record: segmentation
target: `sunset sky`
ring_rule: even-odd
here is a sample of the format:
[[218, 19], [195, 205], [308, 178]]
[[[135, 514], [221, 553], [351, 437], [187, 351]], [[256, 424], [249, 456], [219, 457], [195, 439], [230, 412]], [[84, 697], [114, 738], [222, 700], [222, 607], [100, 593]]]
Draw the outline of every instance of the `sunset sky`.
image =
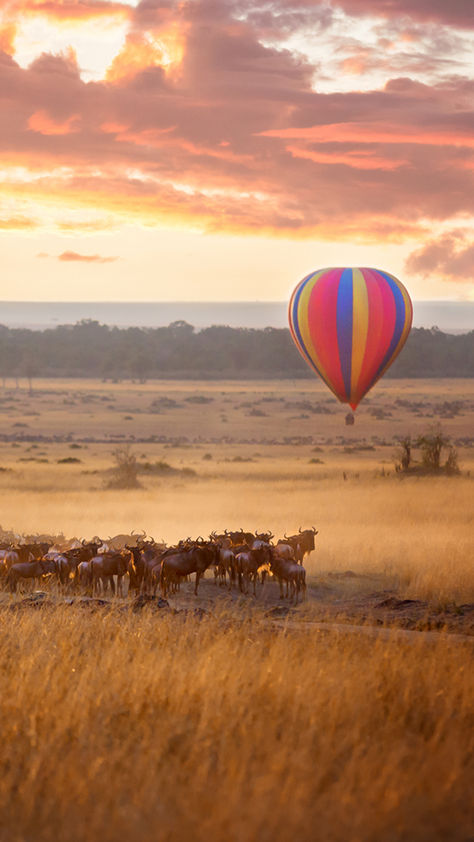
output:
[[416, 299], [474, 300], [474, 58], [474, 0], [183, 0], [0, 0], [1, 199], [0, 208], [1, 299], [19, 300], [283, 300], [303, 275], [323, 265], [356, 265], [381, 267], [398, 276]]

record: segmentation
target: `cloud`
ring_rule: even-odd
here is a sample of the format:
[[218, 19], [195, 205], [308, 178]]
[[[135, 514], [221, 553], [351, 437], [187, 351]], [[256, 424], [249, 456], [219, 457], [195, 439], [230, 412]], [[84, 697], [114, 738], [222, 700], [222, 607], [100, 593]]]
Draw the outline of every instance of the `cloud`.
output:
[[474, 81], [459, 75], [422, 83], [403, 74], [372, 90], [319, 93], [314, 62], [278, 40], [278, 47], [261, 37], [264, 27], [269, 37], [273, 17], [279, 17], [276, 40], [285, 28], [304, 26], [315, 15], [321, 29], [330, 27], [334, 12], [323, 13], [310, 2], [201, 0], [185, 3], [141, 0], [131, 14], [130, 30], [106, 80], [84, 83], [73, 52], [57, 56], [45, 53], [24, 69], [8, 54], [0, 52], [0, 87], [4, 93], [0, 134], [0, 166], [13, 174], [0, 184], [0, 195], [12, 202], [30, 201], [68, 210], [67, 225], [96, 211], [113, 222], [152, 225], [180, 224], [203, 230], [365, 239], [410, 236], [459, 214], [474, 214], [473, 111]]
[[91, 255], [86, 255], [71, 251], [65, 251], [58, 256], [58, 260], [66, 262], [75, 262], [98, 263], [104, 264], [116, 261], [119, 257], [105, 257], [97, 254]]
[[36, 228], [38, 224], [37, 221], [30, 218], [19, 215], [7, 218], [0, 218], [0, 230], [5, 230], [9, 231], [16, 230], [27, 230]]
[[14, 52], [15, 39], [17, 34], [17, 27], [15, 23], [11, 22], [8, 22], [1, 26], [0, 27], [0, 51], [7, 53], [8, 55], [12, 55]]
[[426, 277], [435, 275], [449, 281], [472, 283], [474, 272], [474, 240], [469, 238], [466, 232], [455, 230], [446, 233], [438, 239], [431, 240], [423, 246], [411, 253], [406, 262], [406, 268], [408, 272]]
[[110, 0], [14, 0], [8, 4], [8, 10], [10, 14], [29, 16], [38, 16], [64, 22], [76, 22], [101, 17], [120, 17], [128, 19], [132, 14], [132, 8], [128, 3], [114, 2]]
[[79, 131], [78, 122], [81, 115], [75, 114], [69, 116], [66, 120], [58, 122], [49, 116], [45, 110], [41, 110], [33, 113], [28, 120], [28, 128], [33, 131], [45, 135], [65, 135]]
[[342, 8], [347, 14], [373, 17], [374, 15], [399, 19], [405, 17], [419, 21], [431, 21], [456, 27], [471, 29], [474, 28], [474, 20], [472, 0], [430, 0], [377, 0], [376, 4], [371, 0], [333, 0], [332, 6]]
[[[113, 262], [119, 259], [118, 257], [105, 257], [97, 254], [91, 255], [86, 255], [78, 253], [74, 251], [65, 251], [55, 258], [63, 262], [75, 262], [96, 263], [103, 264]], [[44, 258], [55, 257], [44, 252], [39, 252], [36, 257]]]

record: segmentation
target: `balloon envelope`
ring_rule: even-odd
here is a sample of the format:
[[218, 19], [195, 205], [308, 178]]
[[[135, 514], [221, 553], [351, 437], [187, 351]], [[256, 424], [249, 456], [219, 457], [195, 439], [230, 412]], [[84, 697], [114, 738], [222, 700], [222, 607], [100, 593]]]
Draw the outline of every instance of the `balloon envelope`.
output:
[[387, 272], [369, 268], [326, 268], [307, 275], [295, 288], [289, 304], [289, 320], [292, 337], [302, 356], [339, 399], [355, 409], [363, 397], [394, 361], [407, 339], [412, 324], [412, 304], [407, 291], [401, 282]]

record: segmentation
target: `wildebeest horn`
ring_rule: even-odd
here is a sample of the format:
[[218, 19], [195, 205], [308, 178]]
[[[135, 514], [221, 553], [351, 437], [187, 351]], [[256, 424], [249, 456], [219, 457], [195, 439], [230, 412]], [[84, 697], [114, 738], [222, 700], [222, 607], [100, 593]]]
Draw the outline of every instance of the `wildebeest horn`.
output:
[[318, 531], [313, 525], [312, 529], [314, 533], [314, 534], [318, 534]]
[[298, 532], [301, 533], [302, 533], [302, 529], [300, 526]]
[[274, 534], [270, 532], [269, 531], [268, 536], [267, 540], [270, 541], [274, 536]]

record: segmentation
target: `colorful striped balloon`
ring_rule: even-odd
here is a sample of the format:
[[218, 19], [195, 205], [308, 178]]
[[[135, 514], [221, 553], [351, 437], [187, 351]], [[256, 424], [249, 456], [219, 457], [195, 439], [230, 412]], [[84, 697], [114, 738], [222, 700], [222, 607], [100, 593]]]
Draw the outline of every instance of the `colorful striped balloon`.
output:
[[306, 361], [323, 380], [341, 402], [347, 402], [354, 410], [363, 397], [388, 368], [400, 352], [409, 334], [412, 321], [412, 305], [408, 292], [400, 281], [386, 272], [370, 268], [326, 268], [307, 275], [296, 287], [289, 303], [289, 318], [291, 334], [298, 349]]

